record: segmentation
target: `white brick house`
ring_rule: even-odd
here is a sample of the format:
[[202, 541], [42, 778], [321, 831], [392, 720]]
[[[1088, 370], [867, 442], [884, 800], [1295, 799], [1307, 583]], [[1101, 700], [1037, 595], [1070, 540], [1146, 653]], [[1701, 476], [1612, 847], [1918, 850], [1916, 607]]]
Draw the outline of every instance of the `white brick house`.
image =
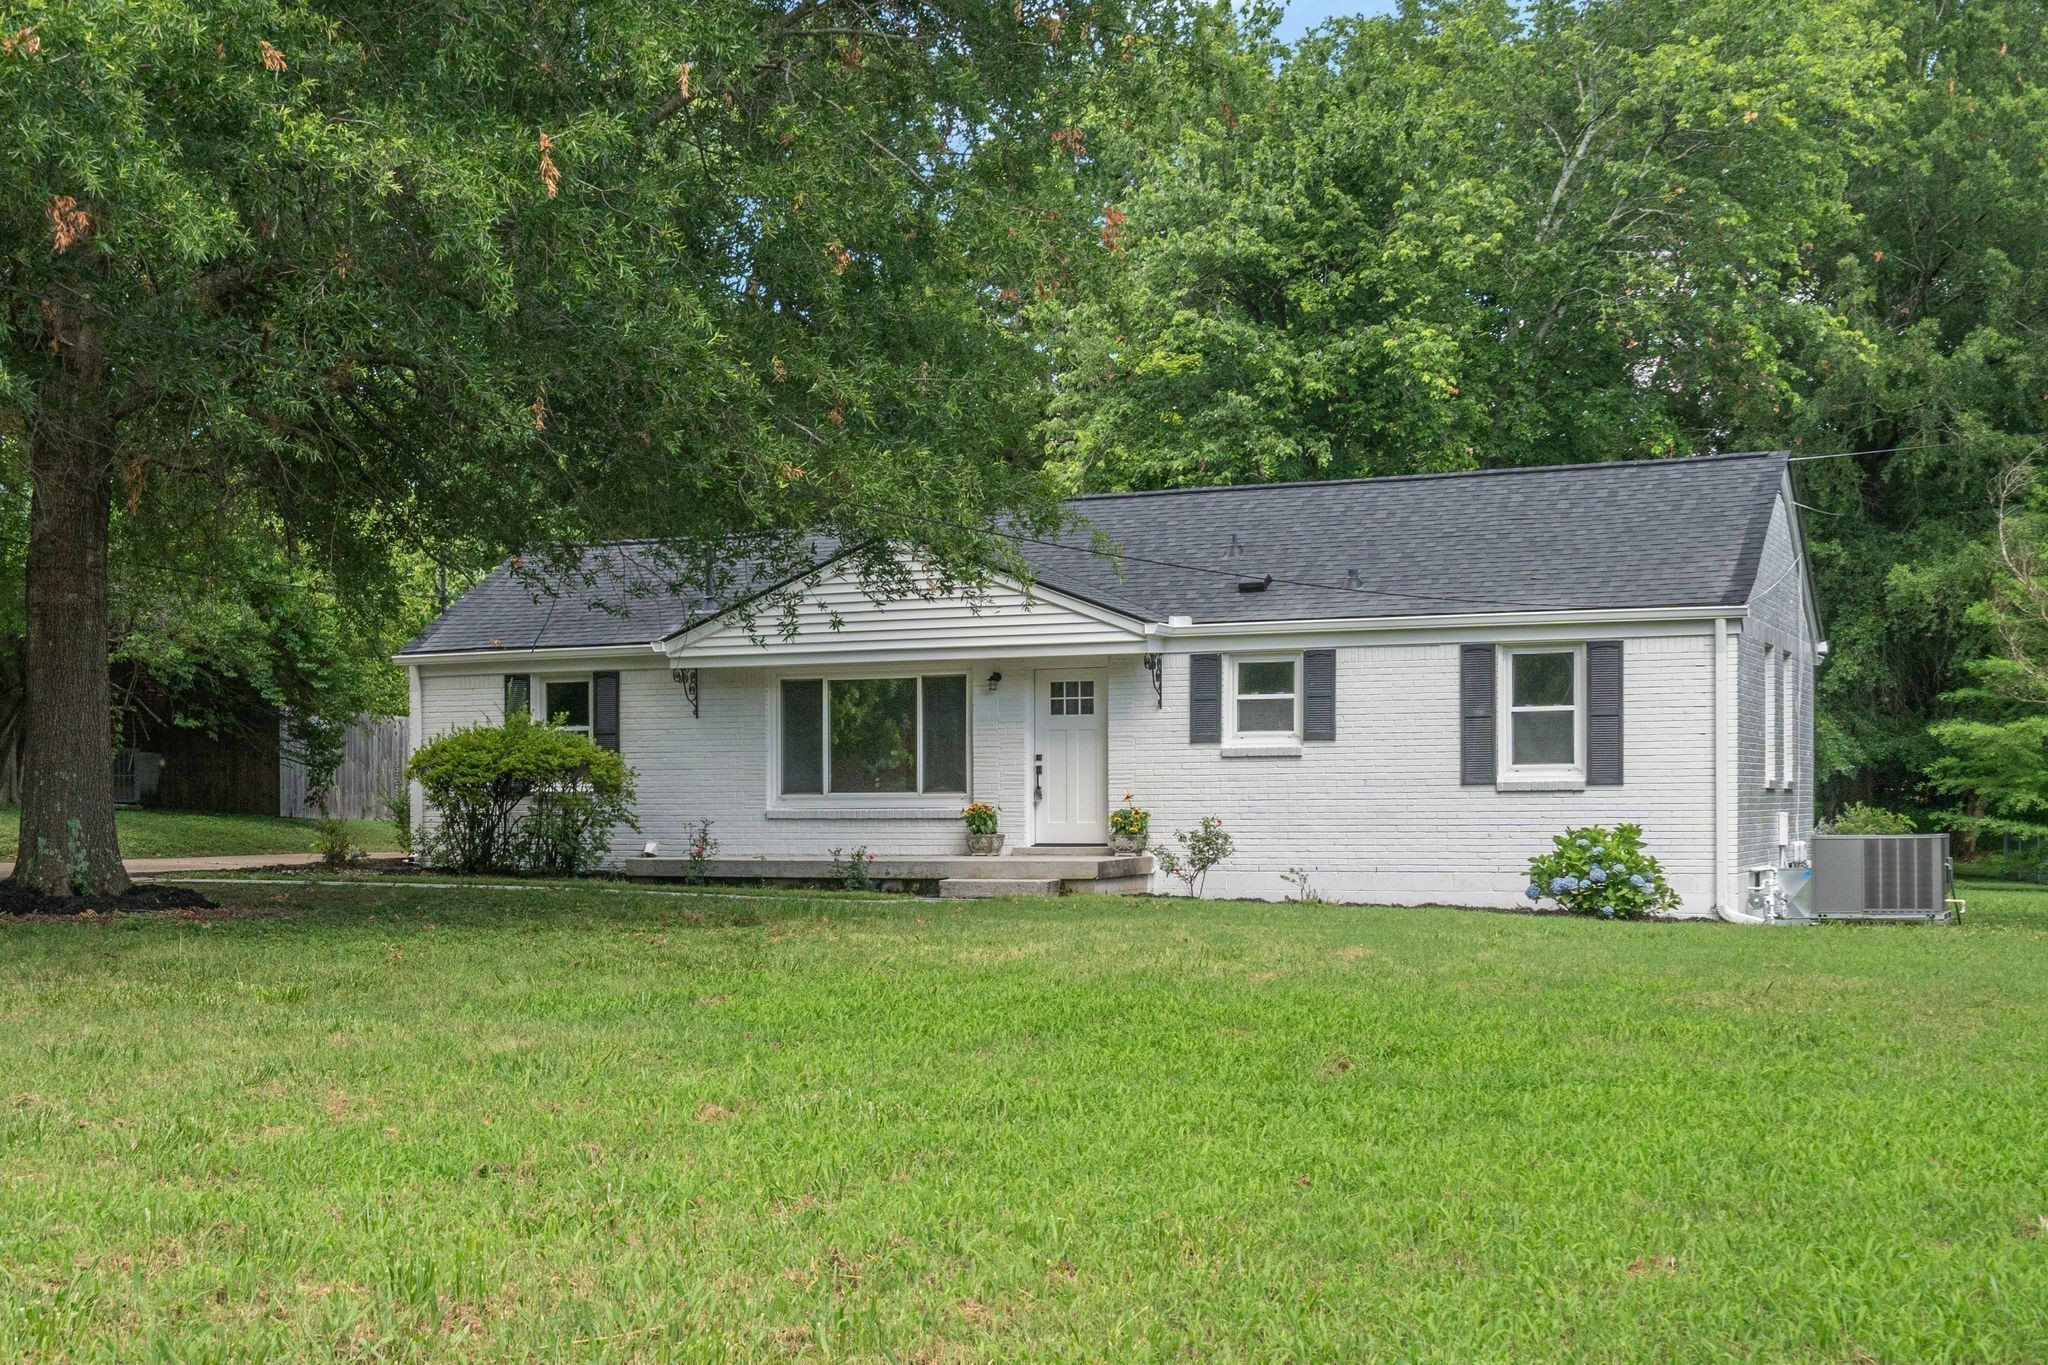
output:
[[1085, 535], [1023, 544], [1035, 581], [997, 584], [981, 601], [939, 596], [872, 602], [826, 559], [789, 635], [666, 594], [629, 598], [578, 581], [541, 600], [507, 568], [491, 575], [408, 646], [414, 743], [526, 704], [588, 727], [638, 771], [642, 836], [675, 849], [698, 819], [712, 819], [724, 855], [803, 858], [857, 845], [891, 856], [962, 853], [961, 806], [971, 798], [997, 805], [1011, 851], [1102, 845], [1109, 811], [1128, 794], [1151, 812], [1154, 841], [1218, 815], [1238, 850], [1209, 880], [1208, 894], [1279, 898], [1294, 868], [1331, 900], [1495, 906], [1520, 902], [1528, 859], [1569, 824], [1638, 822], [1692, 915], [1738, 906], [1757, 869], [1783, 865], [1810, 833], [1813, 674], [1822, 639], [1784, 456], [1745, 454], [1662, 461], [1078, 498], [1072, 509], [1118, 545], [1115, 558], [1094, 551]]

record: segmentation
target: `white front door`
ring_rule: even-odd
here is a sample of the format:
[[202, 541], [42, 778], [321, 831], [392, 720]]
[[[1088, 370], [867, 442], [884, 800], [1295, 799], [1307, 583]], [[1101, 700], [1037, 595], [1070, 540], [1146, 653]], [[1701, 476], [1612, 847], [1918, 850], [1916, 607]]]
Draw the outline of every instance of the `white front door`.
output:
[[1052, 669], [1037, 672], [1035, 691], [1035, 804], [1034, 841], [1040, 844], [1103, 844], [1107, 838], [1106, 751], [1106, 674], [1084, 670]]

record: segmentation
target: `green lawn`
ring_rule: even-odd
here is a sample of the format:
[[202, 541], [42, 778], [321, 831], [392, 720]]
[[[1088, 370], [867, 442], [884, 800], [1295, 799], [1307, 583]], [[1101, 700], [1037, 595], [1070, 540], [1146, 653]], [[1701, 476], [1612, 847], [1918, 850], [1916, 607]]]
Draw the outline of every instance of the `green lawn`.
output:
[[[316, 852], [314, 821], [274, 817], [123, 808], [115, 815], [122, 856], [138, 858]], [[388, 821], [347, 821], [352, 838], [361, 846], [376, 853], [396, 850], [395, 831]], [[12, 861], [17, 850], [19, 812], [15, 808], [0, 809], [0, 860]]]
[[1128, 901], [930, 903], [797, 894], [725, 899], [376, 885], [215, 889], [266, 918], [0, 924], [0, 1359], [863, 1357], [867, 1359], [1128, 1358], [2043, 1360], [2048, 1350], [2048, 889], [1975, 889], [1967, 926], [1756, 930], [1562, 921], [1465, 912]]

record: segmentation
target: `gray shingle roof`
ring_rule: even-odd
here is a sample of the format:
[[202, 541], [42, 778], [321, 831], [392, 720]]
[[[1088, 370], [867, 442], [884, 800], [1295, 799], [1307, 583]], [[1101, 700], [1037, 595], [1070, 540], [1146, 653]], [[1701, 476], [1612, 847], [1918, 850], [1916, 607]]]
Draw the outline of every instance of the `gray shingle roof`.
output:
[[[691, 583], [692, 574], [650, 543], [623, 543], [588, 547], [573, 569], [549, 571], [537, 561], [520, 567], [508, 559], [468, 590], [403, 648], [402, 654], [646, 644], [663, 639], [738, 602], [780, 586], [790, 575], [773, 571], [760, 560], [743, 556], [728, 562], [723, 582], [708, 589]], [[822, 562], [836, 551], [832, 543], [818, 538], [809, 544], [813, 561]]]
[[[1785, 465], [1782, 453], [1751, 454], [1083, 497], [1071, 507], [1125, 550], [1121, 569], [1086, 551], [1086, 537], [1069, 537], [1070, 548], [1025, 546], [1046, 585], [1086, 596], [1092, 586], [1144, 604], [1158, 620], [1179, 613], [1199, 622], [1459, 614], [1476, 612], [1739, 604], [1747, 599]], [[1271, 575], [1277, 580], [1264, 592], [1240, 593], [1237, 580]]]
[[[1091, 496], [1073, 500], [1071, 509], [1120, 548], [1119, 563], [1091, 552], [1086, 528], [1054, 541], [1022, 541], [1019, 547], [1045, 585], [1144, 620], [1183, 615], [1204, 622], [1464, 614], [1507, 611], [1736, 605], [1748, 599], [1785, 465], [1783, 453], [1746, 453], [1692, 458]], [[741, 560], [730, 587], [717, 594], [667, 591], [669, 577], [639, 546], [612, 546], [588, 551], [581, 572], [554, 579], [555, 596], [545, 596], [501, 565], [406, 647], [404, 653], [641, 643], [661, 639], [733, 602], [777, 585], [755, 565]], [[1241, 592], [1239, 580], [1274, 578], [1264, 592]]]

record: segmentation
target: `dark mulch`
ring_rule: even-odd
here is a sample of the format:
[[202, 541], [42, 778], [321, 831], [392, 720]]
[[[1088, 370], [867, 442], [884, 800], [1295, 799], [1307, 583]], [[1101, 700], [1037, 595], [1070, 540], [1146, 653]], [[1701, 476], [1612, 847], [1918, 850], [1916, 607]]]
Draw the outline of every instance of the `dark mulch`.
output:
[[0, 915], [23, 916], [74, 916], [87, 913], [158, 913], [168, 911], [210, 910], [218, 908], [217, 903], [198, 892], [184, 887], [146, 883], [136, 885], [119, 895], [53, 896], [8, 881], [0, 883]]
[[[424, 870], [407, 858], [396, 855], [377, 855], [353, 860], [338, 867], [330, 867], [324, 864], [283, 864], [238, 868], [231, 871], [213, 872], [196, 872], [189, 875], [205, 877], [238, 877], [258, 873], [269, 875], [286, 875], [316, 879], [358, 875], [415, 874]], [[174, 876], [179, 874], [164, 873], [157, 875]]]

